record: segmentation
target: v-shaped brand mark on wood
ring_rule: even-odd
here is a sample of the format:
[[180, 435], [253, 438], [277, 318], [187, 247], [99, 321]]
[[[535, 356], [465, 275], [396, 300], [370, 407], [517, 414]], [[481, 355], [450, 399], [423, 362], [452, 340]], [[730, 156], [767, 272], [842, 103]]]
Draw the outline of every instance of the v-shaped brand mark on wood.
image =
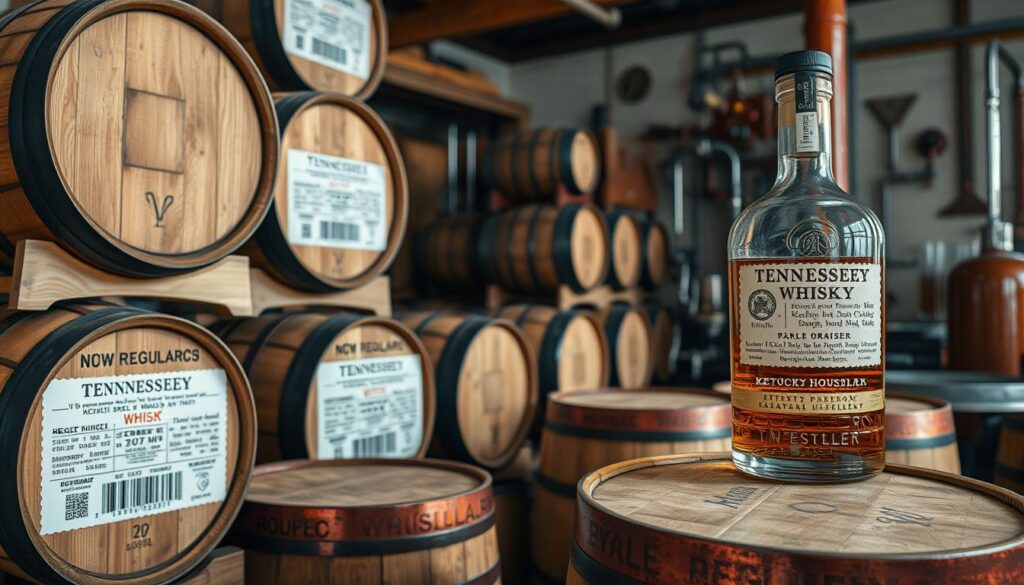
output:
[[175, 199], [173, 195], [167, 195], [163, 198], [162, 202], [158, 203], [156, 195], [152, 192], [146, 192], [146, 199], [152, 206], [154, 210], [156, 220], [155, 227], [165, 227], [162, 222], [168, 209], [173, 203]]

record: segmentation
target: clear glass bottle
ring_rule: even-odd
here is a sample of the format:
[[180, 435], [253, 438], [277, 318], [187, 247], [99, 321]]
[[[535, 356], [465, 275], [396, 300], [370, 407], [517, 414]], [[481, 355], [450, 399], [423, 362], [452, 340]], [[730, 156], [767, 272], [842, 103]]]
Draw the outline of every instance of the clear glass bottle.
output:
[[776, 99], [778, 103], [778, 176], [772, 189], [740, 214], [729, 234], [729, 272], [733, 402], [733, 461], [742, 472], [779, 480], [822, 482], [853, 481], [877, 474], [884, 468], [884, 234], [874, 212], [836, 186], [831, 165], [830, 99], [832, 92], [830, 56], [814, 50], [783, 55], [776, 66]]

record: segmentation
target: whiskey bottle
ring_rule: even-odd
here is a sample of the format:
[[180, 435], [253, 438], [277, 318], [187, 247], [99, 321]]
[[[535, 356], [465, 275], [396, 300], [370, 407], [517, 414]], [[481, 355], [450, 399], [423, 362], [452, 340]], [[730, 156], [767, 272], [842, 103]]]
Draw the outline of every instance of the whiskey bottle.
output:
[[773, 188], [736, 218], [729, 235], [729, 268], [734, 464], [743, 472], [777, 480], [827, 482], [858, 480], [878, 473], [884, 468], [884, 236], [880, 223], [869, 208], [840, 189], [833, 177], [831, 163], [830, 102], [832, 92], [830, 55], [816, 51], [802, 51], [781, 56], [776, 65], [776, 100], [778, 104], [778, 174]]

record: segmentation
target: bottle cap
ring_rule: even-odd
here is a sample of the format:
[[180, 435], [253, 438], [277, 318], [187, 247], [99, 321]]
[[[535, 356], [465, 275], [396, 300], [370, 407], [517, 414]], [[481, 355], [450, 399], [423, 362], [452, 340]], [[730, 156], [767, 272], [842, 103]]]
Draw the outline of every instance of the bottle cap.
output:
[[776, 60], [775, 78], [776, 80], [783, 76], [801, 71], [806, 71], [832, 75], [832, 59], [829, 54], [821, 51], [810, 50], [787, 53]]

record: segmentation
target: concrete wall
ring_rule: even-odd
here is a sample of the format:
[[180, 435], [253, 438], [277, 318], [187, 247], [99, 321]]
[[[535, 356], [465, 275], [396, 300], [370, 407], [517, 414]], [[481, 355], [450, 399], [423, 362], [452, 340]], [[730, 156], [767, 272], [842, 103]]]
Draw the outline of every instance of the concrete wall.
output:
[[[913, 257], [927, 240], [966, 241], [973, 239], [981, 218], [939, 218], [936, 213], [951, 200], [958, 188], [953, 96], [955, 88], [953, 51], [941, 50], [858, 62], [855, 73], [858, 86], [856, 153], [858, 195], [878, 209], [878, 181], [884, 172], [886, 141], [884, 131], [863, 104], [867, 98], [917, 92], [917, 101], [902, 125], [902, 163], [907, 168], [918, 168], [924, 161], [912, 148], [917, 135], [926, 128], [937, 127], [950, 137], [949, 147], [938, 162], [938, 177], [932, 186], [904, 185], [896, 188], [892, 229], [889, 235], [890, 251], [895, 257]], [[635, 105], [612, 102], [611, 120], [624, 136], [636, 136], [652, 124], [696, 123], [700, 119], [685, 103], [694, 68], [695, 35], [682, 34], [517, 64], [511, 67], [511, 96], [532, 105], [534, 124], [588, 124], [592, 105], [605, 101], [607, 59], [611, 59], [612, 78], [631, 65], [642, 64], [651, 70], [654, 82], [649, 96]], [[850, 8], [850, 19], [859, 40], [952, 26], [952, 2], [945, 0], [888, 0], [857, 4]], [[745, 42], [753, 55], [771, 55], [803, 48], [803, 23], [800, 14], [710, 29], [708, 43], [738, 40]], [[724, 271], [724, 238], [730, 221], [722, 204], [705, 204], [705, 265]], [[974, 49], [974, 160], [978, 190], [985, 192], [982, 46]], [[917, 271], [893, 267], [889, 272], [891, 288], [899, 297], [890, 307], [891, 319], [915, 318], [917, 310]], [[972, 19], [976, 22], [1024, 16], [1024, 3], [1019, 0], [973, 0]], [[745, 81], [750, 91], [770, 89], [773, 81], [769, 75]], [[1004, 157], [1004, 190], [1013, 192], [1015, 179], [1008, 157]], [[1004, 102], [1004, 151], [1009, 145], [1010, 106]], [[661, 212], [668, 220], [670, 192], [665, 184], [661, 190]], [[1020, 58], [1024, 58], [1024, 42], [1011, 42], [1008, 47]]]

